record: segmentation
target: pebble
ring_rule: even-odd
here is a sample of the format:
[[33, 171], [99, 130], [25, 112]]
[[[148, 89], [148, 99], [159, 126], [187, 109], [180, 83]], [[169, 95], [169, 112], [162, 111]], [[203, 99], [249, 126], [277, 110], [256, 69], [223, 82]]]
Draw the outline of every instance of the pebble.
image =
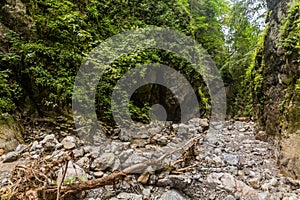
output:
[[85, 169], [89, 169], [90, 167], [90, 159], [87, 157], [83, 157], [79, 159], [76, 163], [80, 166]]
[[65, 183], [70, 184], [74, 183], [78, 181], [87, 181], [89, 176], [80, 166], [75, 163], [74, 163], [71, 161], [68, 162], [67, 170], [64, 177], [63, 176], [65, 169], [65, 167], [62, 167], [56, 172], [57, 176], [57, 183], [61, 183], [62, 181]]
[[122, 162], [122, 167], [125, 168], [126, 168], [135, 164], [138, 164], [143, 162], [147, 160], [149, 160], [143, 156], [134, 154], [133, 154], [129, 156], [127, 160], [123, 163]]
[[161, 200], [185, 200], [187, 199], [183, 197], [180, 193], [175, 190], [171, 190], [166, 192], [158, 199]]
[[71, 142], [64, 142], [63, 145], [64, 149], [69, 150], [71, 150], [75, 148], [76, 146], [76, 144]]
[[95, 177], [100, 178], [98, 177], [102, 177], [104, 174], [104, 172], [100, 171], [95, 172], [93, 173]]
[[3, 162], [3, 163], [16, 161], [18, 159], [19, 155], [17, 152], [13, 151], [12, 152], [8, 152], [5, 156]]
[[84, 150], [82, 149], [76, 149], [72, 151], [75, 158], [83, 157], [84, 155]]
[[239, 156], [231, 154], [224, 153], [223, 156], [223, 158], [228, 164], [233, 165], [237, 165], [239, 162]]
[[103, 153], [104, 154], [100, 155], [100, 157], [95, 159], [91, 165], [91, 167], [92, 169], [102, 171], [108, 169], [109, 167], [113, 167], [115, 160], [115, 155], [112, 153]]
[[164, 179], [159, 179], [156, 184], [158, 187], [167, 187], [168, 186], [173, 187], [174, 186], [172, 181], [171, 180], [167, 178], [162, 178]]
[[144, 198], [149, 199], [151, 195], [151, 188], [146, 188], [144, 189], [143, 189], [142, 193]]
[[142, 198], [143, 200], [142, 195], [140, 195], [132, 193], [127, 193], [123, 192], [117, 195], [118, 200], [119, 199], [130, 200], [128, 199], [133, 200], [142, 200]]

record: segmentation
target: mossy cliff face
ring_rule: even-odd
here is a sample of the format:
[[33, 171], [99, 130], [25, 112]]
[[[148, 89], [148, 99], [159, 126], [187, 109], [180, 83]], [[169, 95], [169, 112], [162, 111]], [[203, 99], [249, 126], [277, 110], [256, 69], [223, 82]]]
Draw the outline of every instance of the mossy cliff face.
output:
[[296, 178], [300, 178], [300, 129], [299, 125], [300, 117], [300, 84], [299, 80], [300, 74], [300, 11], [300, 4], [298, 1], [286, 0], [268, 0], [268, 6], [271, 12], [268, 19], [269, 25], [264, 43], [264, 48], [262, 52], [264, 66], [261, 74], [263, 78], [261, 93], [259, 97], [254, 97], [254, 99], [259, 99], [263, 98], [263, 102], [255, 102], [261, 106], [257, 106], [256, 111], [257, 118], [260, 124], [266, 131], [268, 135], [275, 137], [278, 151], [277, 153], [278, 161], [284, 173]]

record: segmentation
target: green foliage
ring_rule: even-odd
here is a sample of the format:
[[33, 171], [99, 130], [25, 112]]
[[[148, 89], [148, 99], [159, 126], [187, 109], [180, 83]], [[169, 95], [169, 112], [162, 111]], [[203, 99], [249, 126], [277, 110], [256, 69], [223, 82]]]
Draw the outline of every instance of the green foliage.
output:
[[264, 101], [264, 97], [262, 93], [262, 89], [264, 79], [262, 73], [263, 73], [264, 65], [263, 48], [264, 50], [264, 40], [268, 31], [269, 27], [267, 26], [263, 33], [258, 40], [256, 48], [249, 57], [250, 61], [250, 65], [246, 69], [243, 79], [237, 87], [238, 88], [237, 93], [237, 97], [235, 101], [233, 106], [237, 115], [242, 116], [255, 116], [254, 108], [261, 109], [261, 105], [263, 105]]
[[200, 101], [200, 107], [204, 109], [204, 116], [202, 117], [208, 117], [208, 114], [211, 107], [210, 104], [210, 100], [207, 96], [207, 90], [206, 92], [201, 90], [204, 90], [200, 88], [198, 90], [198, 94], [200, 98], [199, 97]]
[[288, 15], [282, 27], [281, 28], [280, 41], [279, 46], [283, 47], [285, 49], [285, 53], [287, 57], [287, 59], [292, 60], [293, 64], [297, 66], [295, 66], [297, 73], [293, 74], [287, 81], [289, 86], [286, 90], [286, 94], [287, 94], [284, 100], [281, 104], [281, 108], [284, 109], [287, 105], [291, 99], [294, 94], [298, 92], [299, 88], [299, 67], [300, 59], [299, 61], [300, 51], [300, 2], [294, 2], [290, 3], [290, 8], [288, 12]]
[[299, 78], [296, 83], [295, 86], [295, 90], [300, 91], [300, 78]]
[[131, 114], [131, 118], [136, 120], [137, 121], [144, 123], [149, 123], [150, 119], [149, 113], [150, 109], [150, 108], [149, 104], [145, 104], [141, 107], [136, 106], [131, 100], [129, 107], [129, 110]]
[[[279, 46], [285, 50], [285, 54], [291, 69], [295, 72], [286, 80], [287, 87], [285, 90], [285, 96], [283, 100], [279, 106], [281, 113], [280, 120], [281, 126], [288, 129], [292, 132], [296, 131], [299, 126], [299, 112], [300, 98], [299, 100], [300, 92], [300, 73], [299, 69], [300, 59], [299, 60], [300, 52], [300, 2], [296, 1], [290, 2], [290, 8], [288, 14], [282, 27], [281, 28], [280, 41]], [[288, 124], [285, 123], [288, 122]]]
[[[211, 54], [219, 68], [224, 64], [224, 57], [228, 55], [223, 27], [229, 12], [228, 1], [224, 0], [203, 0], [199, 1], [175, 0], [142, 1], [134, 0], [126, 1], [122, 0], [108, 1], [91, 0], [87, 1], [61, 0], [26, 0], [27, 14], [33, 19], [32, 34], [26, 38], [18, 33], [10, 31], [6, 35], [11, 45], [10, 52], [4, 55], [0, 65], [4, 69], [8, 69], [12, 72], [10, 77], [1, 78], [0, 83], [3, 87], [0, 106], [5, 111], [12, 110], [16, 104], [20, 104], [12, 94], [20, 94], [9, 81], [11, 79], [19, 84], [24, 91], [23, 95], [28, 96], [35, 102], [41, 113], [56, 112], [60, 114], [70, 111], [71, 105], [71, 99], [74, 81], [77, 72], [86, 55], [104, 40], [120, 32], [137, 28], [146, 27], [153, 25], [175, 29], [193, 37], [198, 42]], [[109, 123], [113, 123], [110, 98], [116, 82], [127, 72], [138, 64], [153, 63], [160, 63], [171, 66], [182, 72], [199, 92], [200, 106], [207, 113], [210, 108], [210, 104], [207, 90], [201, 76], [195, 72], [189, 63], [175, 55], [164, 51], [150, 49], [143, 52], [132, 52], [120, 58], [107, 69], [97, 88], [96, 101], [97, 113], [100, 120]], [[146, 103], [142, 106], [137, 106], [133, 98], [130, 108], [133, 117], [139, 121], [149, 121], [148, 111], [150, 106]]]
[[[254, 97], [253, 92], [257, 92], [261, 89], [262, 77], [260, 73], [262, 71], [263, 65], [261, 56], [262, 48], [264, 44], [264, 38], [268, 29], [269, 28], [264, 28], [265, 32], [261, 31], [264, 25], [260, 23], [264, 18], [266, 13], [265, 8], [265, 3], [260, 1], [252, 0], [243, 1], [239, 0], [235, 0], [232, 5], [231, 12], [228, 18], [228, 28], [227, 43], [230, 54], [227, 58], [226, 63], [222, 66], [221, 71], [225, 84], [229, 86], [228, 100], [229, 108], [229, 112], [233, 115], [251, 116], [253, 113], [253, 99]], [[261, 13], [261, 15], [257, 15], [257, 13]], [[257, 16], [256, 20], [253, 16]]]
[[[236, 1], [233, 5], [232, 9], [232, 13], [229, 18], [228, 23], [229, 29], [229, 33], [227, 37], [227, 42], [230, 49], [230, 55], [227, 62], [223, 67], [223, 70], [228, 70], [232, 77], [233, 81], [241, 82], [244, 78], [245, 72], [247, 68], [251, 65], [252, 60], [252, 56], [255, 51], [259, 39], [262, 32], [259, 25], [253, 23], [248, 15], [249, 15], [249, 6], [254, 2], [250, 1]], [[254, 8], [254, 10], [250, 12], [258, 11], [260, 8], [259, 6]]]
[[3, 70], [5, 71], [0, 71], [0, 116], [7, 112], [12, 112], [14, 108], [15, 110], [15, 105], [14, 100], [17, 100], [20, 96], [21, 92], [19, 87], [16, 83], [11, 80], [10, 79], [10, 71], [8, 70]]
[[[291, 5], [291, 7], [288, 13], [287, 19], [286, 19], [284, 24], [281, 29], [281, 41], [280, 45], [286, 50], [286, 55], [290, 55], [294, 53], [300, 55], [300, 2], [294, 1]], [[298, 62], [300, 62], [299, 60], [298, 58]]]
[[204, 0], [200, 1], [192, 0], [189, 5], [191, 18], [192, 19], [189, 26], [192, 31], [194, 37], [204, 48], [210, 55], [213, 59], [217, 67], [220, 68], [224, 65], [224, 58], [229, 55], [226, 47], [225, 34], [223, 30], [224, 26], [227, 26], [226, 21], [231, 8], [229, 7], [230, 3], [226, 0], [214, 0], [216, 1], [208, 0]]

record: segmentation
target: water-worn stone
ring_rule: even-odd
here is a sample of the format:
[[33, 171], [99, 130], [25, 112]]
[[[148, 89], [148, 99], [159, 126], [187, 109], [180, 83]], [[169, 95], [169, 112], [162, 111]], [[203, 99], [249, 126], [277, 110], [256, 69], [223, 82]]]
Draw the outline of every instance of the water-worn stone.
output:
[[226, 189], [232, 192], [235, 192], [236, 190], [236, 181], [232, 175], [227, 173], [226, 173], [224, 174], [223, 174], [221, 178], [222, 186]]
[[32, 146], [30, 148], [30, 152], [35, 151], [37, 149], [41, 149], [42, 147], [41, 143], [40, 145], [38, 141], [34, 141], [32, 144]]
[[57, 144], [59, 143], [54, 134], [49, 134], [51, 135], [46, 135], [42, 141], [40, 143], [43, 147], [45, 151], [51, 151], [55, 150]]
[[73, 136], [67, 136], [60, 142], [63, 144], [66, 142], [77, 143], [77, 139]]
[[239, 156], [237, 155], [230, 154], [224, 153], [223, 156], [223, 158], [228, 164], [233, 165], [237, 165], [239, 161]]
[[248, 180], [247, 179], [247, 183], [252, 187], [256, 189], [259, 189], [260, 187], [260, 179], [258, 178], [252, 178]]
[[84, 154], [84, 150], [82, 149], [76, 149], [72, 151], [75, 158], [78, 158], [83, 156]]
[[19, 156], [19, 154], [17, 152], [13, 151], [8, 153], [5, 155], [5, 157], [3, 161], [3, 163], [8, 162], [12, 162], [17, 160]]
[[210, 131], [206, 134], [206, 136], [205, 140], [209, 142], [207, 143], [214, 145], [218, 144], [219, 140], [216, 136], [216, 135], [215, 131], [212, 130]]
[[168, 186], [173, 187], [174, 186], [172, 181], [171, 180], [167, 178], [162, 178], [164, 179], [159, 179], [156, 184], [158, 187], [167, 187]]
[[171, 190], [166, 192], [158, 199], [161, 200], [185, 200], [187, 199], [183, 197], [180, 193], [175, 190]]
[[179, 189], [183, 189], [188, 187], [191, 183], [192, 182], [190, 178], [186, 176], [182, 175], [170, 175], [169, 174], [168, 179], [172, 181], [174, 187]]
[[220, 180], [220, 179], [223, 175], [223, 173], [212, 173], [208, 175], [207, 178], [207, 182], [210, 183], [217, 183], [215, 184], [221, 185], [222, 183]]
[[61, 142], [62, 146], [63, 144], [64, 149], [69, 150], [71, 150], [75, 148], [76, 146], [77, 141], [75, 137], [71, 136], [68, 136], [64, 138]]
[[79, 159], [76, 163], [80, 166], [85, 169], [89, 169], [90, 167], [90, 159], [87, 157], [83, 157]]
[[245, 196], [247, 197], [252, 196], [252, 197], [256, 195], [257, 195], [257, 191], [245, 184], [244, 182], [237, 180], [236, 183], [236, 193], [240, 194], [241, 196]]
[[99, 147], [95, 146], [86, 146], [83, 148], [85, 153], [87, 153], [86, 156], [93, 158], [97, 158], [101, 152], [101, 148], [98, 146]]
[[67, 184], [71, 184], [76, 182], [79, 181], [87, 181], [89, 176], [88, 175], [80, 166], [75, 163], [74, 163], [71, 161], [69, 161], [67, 166], [67, 170], [64, 179], [63, 176], [64, 173], [65, 167], [60, 168], [57, 172], [57, 183], [60, 184], [62, 183], [62, 181]]
[[153, 174], [154, 175], [150, 175], [150, 177], [148, 181], [149, 184], [152, 185], [156, 185], [157, 181], [158, 181], [158, 177], [157, 176]]
[[130, 141], [131, 137], [130, 132], [124, 129], [121, 129], [120, 133], [119, 131], [119, 136], [120, 140], [126, 142]]
[[64, 149], [69, 150], [71, 150], [75, 148], [76, 146], [76, 144], [71, 142], [64, 142], [63, 145]]
[[115, 155], [112, 153], [103, 153], [104, 154], [100, 155], [100, 157], [95, 159], [92, 164], [91, 167], [91, 168], [95, 170], [102, 171], [107, 169], [113, 167], [115, 160]]
[[145, 157], [140, 155], [133, 154], [131, 155], [130, 155], [128, 159], [123, 163], [122, 162], [122, 167], [125, 168], [133, 165], [136, 164], [142, 163], [146, 161], [147, 160], [149, 160]]
[[236, 198], [234, 197], [235, 196], [230, 195], [226, 196], [227, 197], [223, 200], [236, 200]]
[[217, 166], [221, 166], [222, 164], [223, 163], [221, 158], [217, 156], [216, 156], [212, 159], [213, 161]]
[[130, 200], [128, 199], [133, 200], [142, 200], [142, 198], [143, 200], [142, 195], [140, 195], [132, 193], [127, 193], [123, 192], [117, 195], [118, 200], [119, 199]]
[[41, 140], [40, 144], [53, 143], [57, 144], [58, 142], [54, 134], [49, 134], [51, 135], [46, 135], [42, 141]]
[[[184, 192], [191, 199], [215, 200], [219, 199], [272, 200], [289, 199], [293, 200], [300, 195], [299, 183], [291, 178], [286, 178], [281, 175], [274, 159], [272, 144], [256, 140], [251, 127], [241, 134], [238, 130], [249, 123], [243, 122], [231, 122], [230, 125], [235, 126], [234, 130], [229, 130], [225, 127], [215, 132], [216, 143], [211, 144], [208, 140], [199, 139], [199, 143], [194, 147], [197, 156], [193, 155], [193, 151], [180, 151], [172, 153], [159, 162], [160, 168], [155, 163], [126, 176], [134, 187], [138, 185], [137, 190], [143, 194], [143, 199], [176, 199], [184, 196], [170, 189], [177, 189]], [[172, 130], [174, 134], [165, 130], [164, 125], [160, 126], [158, 135], [168, 138], [167, 145], [163, 146], [156, 143], [151, 143], [151, 139], [146, 140], [142, 139], [133, 139], [129, 142], [112, 141], [106, 145], [94, 146], [84, 146], [84, 142], [79, 147], [72, 150], [76, 171], [86, 170], [88, 178], [96, 178], [108, 176], [106, 172], [110, 173], [116, 170], [121, 170], [127, 167], [160, 157], [178, 146], [173, 143], [177, 138], [176, 129]], [[20, 146], [20, 160], [42, 157], [48, 162], [62, 158], [70, 153], [64, 149], [58, 149], [56, 145], [55, 150], [45, 153], [45, 143], [56, 144], [56, 139], [55, 135], [43, 134], [37, 138], [42, 142], [33, 142], [32, 147]], [[110, 199], [115, 200], [141, 198], [127, 192], [133, 187], [125, 181], [120, 181], [115, 187], [109, 186], [88, 192], [86, 200]], [[189, 122], [184, 127], [188, 127], [189, 136], [201, 136], [198, 131], [190, 131], [195, 125]], [[67, 179], [67, 184], [80, 180], [76, 176]], [[133, 145], [133, 143], [141, 140], [147, 145], [139, 146]], [[0, 159], [3, 160], [7, 155], [3, 154]], [[0, 163], [0, 167], [10, 163]], [[68, 140], [64, 142], [81, 143]], [[3, 176], [3, 185], [7, 182]], [[64, 167], [62, 163], [60, 170]]]
[[96, 171], [98, 172], [94, 172], [93, 175], [98, 178], [103, 176], [104, 174], [104, 172], [100, 171]]

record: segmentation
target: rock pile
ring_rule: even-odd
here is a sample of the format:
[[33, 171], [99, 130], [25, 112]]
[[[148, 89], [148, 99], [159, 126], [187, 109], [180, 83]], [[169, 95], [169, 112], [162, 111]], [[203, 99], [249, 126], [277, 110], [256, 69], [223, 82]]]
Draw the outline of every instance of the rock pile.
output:
[[[72, 184], [107, 176], [115, 171], [121, 171], [134, 165], [161, 158], [160, 162], [150, 165], [145, 169], [135, 171], [126, 177], [126, 181], [119, 181], [114, 185], [97, 188], [86, 192], [84, 199], [90, 200], [108, 199], [112, 200], [123, 199], [179, 199], [201, 199], [206, 200], [223, 199], [230, 200], [239, 199], [268, 200], [272, 199], [297, 200], [300, 196], [300, 182], [281, 175], [276, 163], [272, 144], [255, 139], [253, 123], [228, 121], [223, 123], [210, 124], [215, 128], [210, 130], [208, 120], [202, 119], [194, 119], [184, 124], [156, 123], [142, 126], [137, 130], [115, 130], [115, 135], [96, 145], [87, 144], [78, 137], [69, 135], [61, 138], [54, 133], [41, 135], [29, 145], [19, 145], [15, 151], [0, 156], [1, 186], [3, 187], [10, 184], [9, 179], [12, 171], [2, 166], [24, 163], [30, 163], [38, 159], [53, 161], [59, 160], [66, 155], [71, 155], [72, 160], [68, 161], [67, 166], [61, 165], [53, 168], [53, 176], [52, 184], [63, 185]], [[99, 137], [105, 137], [99, 133]], [[68, 170], [64, 173], [66, 166]]]

